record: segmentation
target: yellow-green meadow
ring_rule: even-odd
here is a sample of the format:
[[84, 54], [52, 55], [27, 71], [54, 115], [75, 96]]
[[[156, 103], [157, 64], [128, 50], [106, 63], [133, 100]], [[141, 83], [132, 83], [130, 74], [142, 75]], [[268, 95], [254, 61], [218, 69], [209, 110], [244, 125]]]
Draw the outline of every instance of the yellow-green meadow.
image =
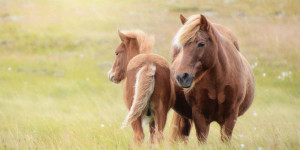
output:
[[[300, 0], [203, 0], [197, 2], [190, 0], [170, 0], [166, 1], [156, 0], [145, 1], [131, 0], [33, 0], [0, 0], [0, 149], [174, 149], [300, 149], [300, 15]], [[143, 144], [139, 146], [133, 146], [133, 133], [131, 128], [120, 129], [121, 124], [128, 111], [123, 101], [123, 88], [122, 83], [118, 85], [111, 83], [108, 79], [107, 74], [113, 63], [115, 56], [114, 51], [120, 42], [117, 30], [141, 29], [150, 34], [155, 36], [154, 53], [162, 55], [171, 62], [169, 51], [173, 37], [181, 25], [179, 18], [180, 12], [187, 17], [193, 14], [205, 14], [211, 22], [222, 24], [230, 29], [237, 35], [239, 41], [241, 53], [245, 56], [253, 68], [256, 84], [256, 90], [254, 102], [249, 110], [238, 119], [230, 144], [223, 144], [220, 139], [220, 128], [216, 123], [212, 123], [207, 143], [199, 144], [196, 137], [194, 127], [187, 143], [179, 142], [171, 142], [169, 136], [169, 126], [173, 111], [169, 112], [168, 123], [164, 132], [165, 140], [159, 145], [152, 145], [147, 141], [149, 128], [145, 128], [146, 138]]]

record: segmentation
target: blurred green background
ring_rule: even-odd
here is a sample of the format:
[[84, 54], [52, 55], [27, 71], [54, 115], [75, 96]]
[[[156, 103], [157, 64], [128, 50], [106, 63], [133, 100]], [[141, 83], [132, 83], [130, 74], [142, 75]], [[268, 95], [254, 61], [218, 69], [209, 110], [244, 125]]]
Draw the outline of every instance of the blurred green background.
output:
[[[152, 148], [165, 149], [243, 149], [300, 149], [300, 28], [300, 0], [202, 0], [198, 1], [188, 0], [170, 0], [166, 1], [156, 0], [124, 0], [120, 1], [112, 0], [108, 1], [100, 0], [0, 0], [0, 149], [148, 149]], [[254, 103], [245, 115], [239, 118], [236, 126], [231, 144], [222, 144], [220, 138], [219, 127], [216, 123], [212, 123], [207, 144], [198, 144], [193, 128], [188, 144], [177, 142], [173, 143], [169, 141], [169, 126], [172, 110], [169, 114], [168, 123], [164, 132], [165, 140], [162, 144], [151, 147], [147, 141], [142, 145], [137, 147], [132, 145], [133, 133], [131, 128], [120, 129], [121, 123], [125, 117], [127, 112], [122, 96], [122, 84], [118, 85], [108, 82], [107, 73], [114, 61], [114, 51], [120, 42], [116, 30], [141, 29], [150, 34], [155, 36], [156, 40], [153, 52], [162, 55], [170, 61], [169, 51], [173, 37], [181, 25], [179, 18], [180, 13], [186, 16], [202, 13], [208, 17], [211, 22], [222, 24], [232, 30], [238, 36], [241, 53], [246, 57], [253, 68], [256, 80], [256, 91]], [[148, 129], [144, 130], [148, 136]]]

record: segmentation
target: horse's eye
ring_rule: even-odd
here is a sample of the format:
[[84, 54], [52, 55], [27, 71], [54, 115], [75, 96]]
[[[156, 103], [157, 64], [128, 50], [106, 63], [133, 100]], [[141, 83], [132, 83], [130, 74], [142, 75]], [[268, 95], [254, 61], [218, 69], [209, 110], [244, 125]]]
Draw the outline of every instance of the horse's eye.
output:
[[116, 56], [120, 53], [116, 52], [115, 52]]
[[200, 48], [204, 47], [205, 44], [201, 43], [199, 43], [198, 46], [198, 48]]

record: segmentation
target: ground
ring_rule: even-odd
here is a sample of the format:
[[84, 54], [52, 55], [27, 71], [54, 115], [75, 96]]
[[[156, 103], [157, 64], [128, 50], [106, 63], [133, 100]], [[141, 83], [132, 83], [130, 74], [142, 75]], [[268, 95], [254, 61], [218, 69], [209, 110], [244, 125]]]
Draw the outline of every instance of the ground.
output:
[[179, 18], [180, 12], [187, 17], [193, 14], [205, 14], [211, 22], [218, 23], [226, 26], [236, 34], [239, 40], [241, 53], [245, 56], [253, 68], [256, 82], [256, 90], [254, 103], [248, 111], [238, 119], [230, 144], [223, 144], [220, 139], [220, 128], [216, 123], [212, 123], [207, 143], [198, 145], [194, 128], [187, 143], [177, 142], [173, 143], [169, 141], [169, 127], [173, 111], [169, 112], [168, 123], [164, 132], [165, 140], [161, 145], [151, 146], [160, 149], [284, 149], [300, 149], [300, 27], [300, 2], [296, 0], [240, 0], [203, 0], [196, 2], [189, 0], [172, 0], [168, 1], [152, 0], [148, 1], [128, 0], [117, 1], [91, 0], [1, 0], [0, 5], [0, 131], [0, 149], [151, 149], [148, 139], [148, 129], [145, 129], [146, 139], [142, 146], [133, 146], [133, 133], [130, 128], [120, 129], [121, 124], [128, 111], [122, 99], [122, 84], [118, 85], [109, 82], [107, 74], [114, 61], [114, 50], [120, 42], [117, 32], [118, 28], [122, 30], [139, 28], [155, 36], [156, 40], [153, 52], [162, 55], [170, 61], [169, 51], [171, 44], [172, 38], [181, 25]]

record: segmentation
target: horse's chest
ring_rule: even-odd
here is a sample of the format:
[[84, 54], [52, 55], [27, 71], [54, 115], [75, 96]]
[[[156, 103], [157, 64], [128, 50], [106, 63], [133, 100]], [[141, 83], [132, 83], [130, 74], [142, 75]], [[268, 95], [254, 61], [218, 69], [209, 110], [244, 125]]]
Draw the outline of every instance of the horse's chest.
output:
[[210, 96], [213, 94], [206, 89], [201, 89], [203, 90], [194, 91], [189, 94], [188, 93], [187, 100], [189, 101], [190, 105], [198, 111], [206, 117], [209, 121], [213, 121], [222, 122], [227, 115], [229, 114], [232, 107], [232, 104], [227, 101], [222, 103], [221, 104], [219, 98], [223, 98], [222, 97], [214, 96]]

